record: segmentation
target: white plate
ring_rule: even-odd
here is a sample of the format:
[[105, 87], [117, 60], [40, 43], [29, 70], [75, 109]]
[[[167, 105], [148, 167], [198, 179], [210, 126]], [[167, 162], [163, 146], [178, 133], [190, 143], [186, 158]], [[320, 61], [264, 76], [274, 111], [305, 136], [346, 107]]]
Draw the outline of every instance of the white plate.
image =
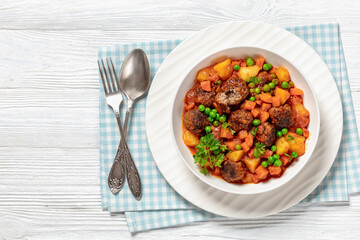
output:
[[[146, 131], [151, 152], [160, 171], [171, 186], [186, 199], [195, 205], [205, 210], [216, 214], [230, 217], [245, 218], [259, 217], [275, 213], [288, 208], [299, 202], [315, 189], [323, 179], [331, 167], [335, 158], [341, 141], [343, 118], [340, 96], [334, 80], [326, 65], [314, 50], [302, 40], [284, 29], [264, 23], [250, 22], [230, 22], [216, 25], [203, 30], [184, 41], [171, 52], [159, 69], [152, 83], [148, 96], [146, 111]], [[186, 166], [178, 154], [171, 135], [171, 104], [180, 82], [194, 65], [210, 53], [229, 48], [242, 46], [257, 47], [267, 49], [285, 58], [298, 68], [311, 83], [316, 94], [320, 109], [321, 127], [317, 146], [311, 158], [297, 176], [281, 187], [264, 193], [254, 194], [235, 194], [223, 192], [204, 183], [195, 176]], [[333, 131], [325, 131], [330, 128]]]

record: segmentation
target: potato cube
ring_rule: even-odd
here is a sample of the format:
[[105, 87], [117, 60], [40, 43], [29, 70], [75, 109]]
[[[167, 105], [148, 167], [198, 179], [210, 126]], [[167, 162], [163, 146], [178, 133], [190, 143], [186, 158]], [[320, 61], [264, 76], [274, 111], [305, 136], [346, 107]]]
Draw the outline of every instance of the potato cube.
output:
[[229, 78], [231, 75], [233, 70], [231, 66], [231, 61], [230, 59], [226, 59], [225, 61], [219, 63], [214, 66], [214, 70], [217, 72], [220, 77], [220, 78], [224, 80]]
[[240, 160], [243, 156], [244, 155], [244, 151], [242, 150], [235, 150], [237, 151], [233, 151], [226, 154], [226, 157], [230, 160], [234, 162], [236, 162], [240, 161]]
[[245, 67], [240, 67], [239, 71], [238, 72], [238, 77], [241, 79], [246, 80], [250, 77], [256, 76], [259, 72], [261, 70], [259, 66], [255, 65], [251, 66]]
[[292, 153], [293, 152], [295, 151], [299, 157], [305, 153], [305, 137], [297, 135], [298, 134], [291, 133], [286, 134], [294, 137], [290, 142], [289, 140], [290, 145], [289, 149]]
[[275, 145], [277, 147], [276, 152], [276, 154], [281, 155], [282, 155], [288, 152], [289, 148], [290, 148], [290, 144], [286, 139], [285, 137], [281, 137], [276, 140]]
[[200, 143], [198, 142], [200, 142], [198, 137], [189, 131], [185, 131], [183, 135], [183, 140], [186, 145], [190, 147], [194, 147]]
[[200, 82], [205, 81], [207, 81], [214, 77], [217, 73], [214, 69], [213, 67], [209, 67], [205, 68], [199, 71], [197, 76], [197, 80]]
[[244, 161], [246, 165], [250, 172], [254, 173], [256, 168], [259, 166], [260, 162], [260, 158], [246, 158]]
[[299, 115], [306, 117], [309, 117], [310, 113], [309, 112], [304, 106], [302, 103], [297, 103], [293, 105], [292, 106], [292, 110], [295, 111], [296, 114]]
[[279, 96], [280, 98], [281, 104], [283, 105], [290, 97], [290, 93], [286, 90], [282, 89], [278, 87], [275, 90], [275, 96]]
[[279, 68], [276, 73], [276, 75], [280, 82], [289, 82], [290, 80], [290, 75], [287, 69], [283, 67], [279, 67]]

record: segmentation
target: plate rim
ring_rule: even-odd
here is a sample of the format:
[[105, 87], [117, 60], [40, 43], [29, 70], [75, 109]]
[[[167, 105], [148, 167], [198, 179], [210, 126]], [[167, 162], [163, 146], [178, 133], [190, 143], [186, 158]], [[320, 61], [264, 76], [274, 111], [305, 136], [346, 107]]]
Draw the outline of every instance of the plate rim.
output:
[[[182, 48], [186, 44], [193, 38], [205, 33], [210, 30], [222, 26], [226, 27], [232, 25], [249, 23], [255, 25], [260, 24], [269, 28], [273, 28], [285, 33], [290, 37], [295, 39], [304, 46], [305, 46], [308, 51], [316, 55], [322, 66], [326, 72], [330, 74], [331, 78], [329, 81], [333, 82], [336, 89], [335, 93], [340, 102], [339, 106], [341, 114], [339, 116], [339, 122], [340, 122], [338, 131], [340, 136], [339, 138], [334, 138], [336, 140], [336, 150], [333, 155], [332, 159], [325, 172], [321, 177], [321, 180], [316, 184], [311, 187], [311, 190], [306, 191], [307, 193], [297, 197], [295, 201], [283, 208], [268, 212], [264, 214], [252, 215], [242, 215], [241, 218], [250, 218], [264, 216], [282, 211], [298, 203], [313, 191], [323, 180], [333, 165], [339, 149], [342, 137], [343, 127], [343, 108], [341, 103], [342, 101], [337, 85], [331, 72], [317, 52], [307, 43], [302, 39], [286, 30], [276, 26], [265, 23], [253, 21], [230, 21], [210, 26], [192, 35], [184, 40], [177, 46], [173, 50], [165, 59], [159, 68], [153, 80], [153, 82], [157, 80], [159, 73], [163, 73], [165, 66], [165, 62], [172, 58], [174, 54], [178, 54], [178, 50]], [[149, 91], [148, 99], [146, 103], [146, 132], [150, 150], [154, 158], [155, 162], [163, 176], [174, 190], [187, 200], [200, 208], [210, 212], [224, 216], [233, 217], [240, 217], [236, 215], [222, 212], [209, 207], [200, 206], [187, 195], [181, 192], [177, 185], [173, 183], [167, 178], [167, 174], [163, 170], [161, 165], [154, 156], [153, 151], [153, 147], [151, 134], [149, 131], [149, 127], [151, 119], [149, 116], [149, 110], [151, 106], [149, 106], [149, 96], [150, 98], [153, 90], [153, 84]], [[264, 195], [279, 189], [271, 190], [265, 193], [255, 194], [254, 196]], [[297, 174], [300, 174], [305, 169], [308, 164], [306, 164], [302, 170]], [[223, 194], [234, 195], [232, 194], [221, 191]], [[284, 187], [283, 185], [280, 189]], [[221, 190], [215, 189], [217, 191]]]

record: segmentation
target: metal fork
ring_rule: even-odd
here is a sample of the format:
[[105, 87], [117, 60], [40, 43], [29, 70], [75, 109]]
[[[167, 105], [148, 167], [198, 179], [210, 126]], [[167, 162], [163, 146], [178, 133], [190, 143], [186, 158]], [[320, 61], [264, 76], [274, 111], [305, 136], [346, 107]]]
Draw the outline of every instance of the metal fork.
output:
[[[117, 76], [114, 65], [110, 57], [111, 67], [110, 67], [108, 59], [106, 59], [108, 70], [107, 72], [103, 59], [101, 61], [103, 68], [103, 72], [99, 62], [97, 61], [102, 81], [107, 103], [113, 110], [117, 120], [121, 136], [120, 144], [119, 144], [115, 159], [109, 174], [108, 183], [110, 190], [113, 194], [117, 194], [123, 187], [125, 182], [125, 178], [126, 172], [128, 173], [127, 175], [131, 175], [133, 180], [135, 176], [135, 181], [131, 181], [131, 179], [127, 176], [128, 181], [130, 190], [137, 200], [140, 200], [141, 196], [141, 182], [139, 174], [134, 163], [126, 141], [126, 135], [124, 131], [122, 126], [121, 121], [119, 110], [122, 100], [123, 100]], [[111, 85], [108, 76], [109, 74], [111, 81]], [[125, 169], [127, 167], [127, 171]]]

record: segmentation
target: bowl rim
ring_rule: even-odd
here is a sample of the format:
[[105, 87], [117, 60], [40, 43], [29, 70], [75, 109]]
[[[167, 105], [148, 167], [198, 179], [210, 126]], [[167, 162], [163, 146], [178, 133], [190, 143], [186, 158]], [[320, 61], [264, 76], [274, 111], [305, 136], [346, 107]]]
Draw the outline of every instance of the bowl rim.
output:
[[[192, 173], [194, 175], [204, 183], [207, 185], [217, 189], [221, 191], [233, 194], [240, 195], [252, 195], [259, 194], [271, 191], [275, 189], [279, 188], [290, 181], [297, 176], [302, 169], [306, 166], [314, 151], [318, 142], [318, 140], [320, 129], [321, 117], [319, 105], [318, 100], [313, 87], [311, 83], [305, 75], [304, 75], [302, 70], [300, 69], [285, 57], [266, 48], [255, 46], [239, 45], [225, 48], [213, 51], [208, 54], [195, 63], [187, 72], [184, 76], [185, 76], [179, 83], [176, 87], [176, 93], [173, 97], [171, 101], [171, 106], [170, 117], [171, 121], [170, 126], [172, 140], [174, 143], [176, 150], [182, 161]], [[310, 89], [313, 96], [315, 100], [315, 112], [317, 112], [318, 118], [317, 124], [314, 127], [316, 131], [315, 133], [311, 132], [311, 138], [314, 142], [311, 149], [306, 149], [306, 151], [309, 151], [309, 155], [305, 160], [304, 158], [305, 163], [296, 169], [292, 176], [287, 179], [287, 180], [272, 186], [271, 185], [266, 188], [262, 190], [255, 190], [240, 192], [221, 188], [215, 184], [208, 181], [199, 176], [199, 173], [194, 170], [185, 159], [178, 146], [174, 133], [174, 124], [173, 117], [175, 102], [177, 96], [179, 92], [180, 87], [184, 82], [187, 77], [191, 71], [203, 61], [215, 55], [220, 52], [233, 49], [237, 49], [239, 48], [250, 48], [255, 49], [259, 51], [266, 51], [282, 58], [295, 68], [305, 80]], [[234, 183], [229, 183], [222, 179], [221, 180], [229, 184], [233, 184]], [[239, 189], [242, 185], [244, 184], [239, 184]], [[261, 184], [262, 182], [256, 184]], [[182, 125], [181, 130], [182, 132]]]

